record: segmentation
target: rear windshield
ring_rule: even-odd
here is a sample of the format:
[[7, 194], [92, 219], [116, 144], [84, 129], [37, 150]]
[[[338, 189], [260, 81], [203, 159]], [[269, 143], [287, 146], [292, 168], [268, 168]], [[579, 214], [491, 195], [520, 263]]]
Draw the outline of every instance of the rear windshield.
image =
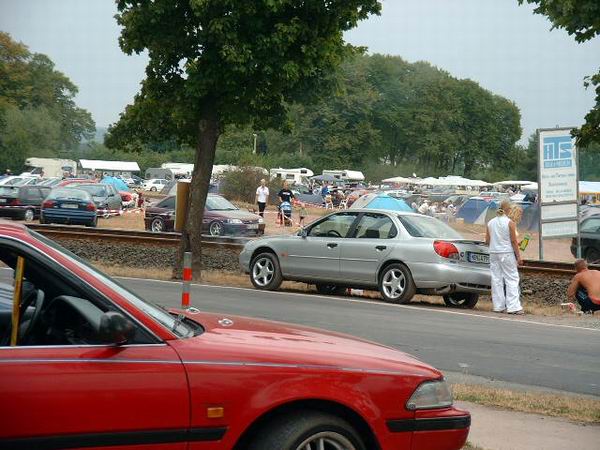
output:
[[7, 186], [0, 186], [0, 196], [17, 196], [18, 192], [18, 188], [17, 187]]
[[420, 237], [436, 239], [462, 239], [461, 235], [449, 226], [439, 220], [432, 217], [422, 216], [404, 216], [400, 215], [398, 218], [410, 235], [414, 237]]
[[90, 195], [86, 192], [78, 189], [70, 188], [63, 188], [59, 189], [56, 189], [50, 192], [48, 198], [58, 200], [79, 200], [88, 201], [91, 199]]
[[98, 197], [103, 197], [107, 196], [107, 190], [106, 186], [100, 185], [79, 185], [78, 184], [77, 189], [83, 190], [89, 193], [93, 196]]

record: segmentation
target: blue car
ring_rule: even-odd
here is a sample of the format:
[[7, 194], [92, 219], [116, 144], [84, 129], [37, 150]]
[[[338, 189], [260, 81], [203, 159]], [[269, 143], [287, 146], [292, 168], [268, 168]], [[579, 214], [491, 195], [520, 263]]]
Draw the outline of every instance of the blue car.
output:
[[61, 187], [53, 189], [42, 204], [40, 219], [40, 223], [45, 224], [50, 224], [54, 223], [63, 224], [72, 224], [83, 225], [91, 227], [96, 227], [97, 223], [97, 208], [91, 196], [88, 192], [78, 189]]

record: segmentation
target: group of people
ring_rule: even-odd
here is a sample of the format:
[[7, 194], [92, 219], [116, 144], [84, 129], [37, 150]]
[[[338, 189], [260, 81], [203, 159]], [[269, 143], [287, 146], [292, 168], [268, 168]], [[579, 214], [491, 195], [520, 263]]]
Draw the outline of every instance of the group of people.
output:
[[446, 216], [447, 221], [451, 221], [455, 216], [456, 212], [456, 208], [452, 202], [445, 201], [440, 203], [438, 202], [430, 202], [426, 198], [419, 206], [416, 202], [412, 202], [411, 206], [413, 210], [421, 214], [435, 217], [441, 214]]
[[[524, 314], [520, 299], [520, 291], [519, 287], [520, 279], [518, 268], [522, 263], [516, 223], [511, 217], [513, 208], [509, 201], [503, 201], [497, 211], [497, 216], [488, 222], [486, 230], [486, 243], [489, 247], [490, 259], [490, 268], [492, 279], [492, 303], [494, 312], [520, 315]], [[576, 274], [568, 287], [567, 296], [571, 301], [579, 303], [582, 313], [592, 313], [600, 310], [600, 271], [589, 269], [587, 262], [579, 258], [575, 263]]]
[[[281, 189], [277, 194], [278, 206], [278, 220], [282, 225], [287, 226], [293, 225], [293, 221], [291, 215], [293, 202], [295, 198], [294, 192], [290, 189], [289, 182], [285, 181]], [[262, 179], [255, 193], [255, 202], [258, 207], [258, 214], [264, 218], [265, 211], [269, 201], [270, 192], [265, 179]], [[299, 225], [303, 226], [307, 215], [306, 205], [303, 203], [299, 203]]]

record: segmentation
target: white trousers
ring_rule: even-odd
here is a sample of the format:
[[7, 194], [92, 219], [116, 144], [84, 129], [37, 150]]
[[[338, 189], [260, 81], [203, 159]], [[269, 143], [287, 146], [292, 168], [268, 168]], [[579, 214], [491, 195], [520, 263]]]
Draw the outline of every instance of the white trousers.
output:
[[512, 253], [490, 253], [490, 266], [492, 282], [492, 299], [494, 311], [500, 311], [515, 312], [521, 310], [519, 281], [520, 279], [518, 271], [518, 267], [515, 255]]

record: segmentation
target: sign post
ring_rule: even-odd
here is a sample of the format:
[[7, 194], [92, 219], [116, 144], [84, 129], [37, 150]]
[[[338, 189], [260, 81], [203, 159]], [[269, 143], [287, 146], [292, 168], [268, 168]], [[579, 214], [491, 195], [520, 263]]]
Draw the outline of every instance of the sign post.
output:
[[543, 240], [548, 239], [578, 237], [578, 255], [580, 255], [579, 230], [579, 188], [578, 152], [571, 134], [572, 128], [538, 129], [539, 148], [538, 153], [538, 179], [540, 212], [539, 235], [539, 250], [540, 260], [544, 260]]

